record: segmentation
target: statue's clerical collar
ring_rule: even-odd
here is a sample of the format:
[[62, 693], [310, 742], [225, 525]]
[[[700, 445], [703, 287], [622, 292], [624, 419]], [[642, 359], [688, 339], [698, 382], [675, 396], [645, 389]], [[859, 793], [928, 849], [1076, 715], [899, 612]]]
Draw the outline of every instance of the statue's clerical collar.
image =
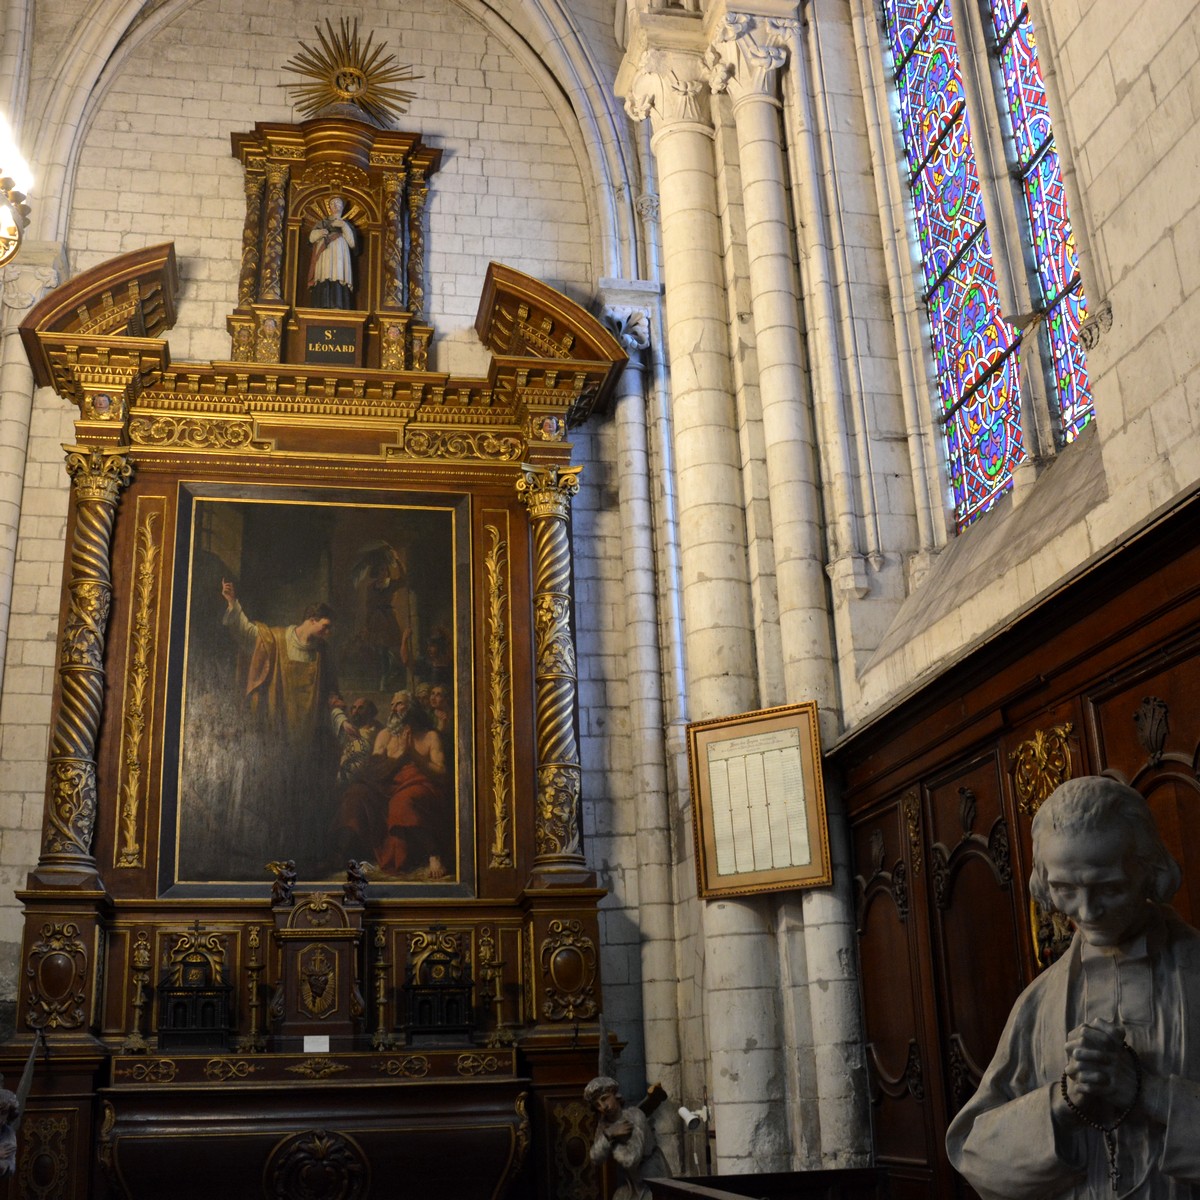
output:
[[1154, 1019], [1154, 987], [1151, 954], [1161, 943], [1166, 924], [1155, 907], [1151, 906], [1148, 918], [1136, 936], [1118, 946], [1097, 946], [1081, 939], [1080, 958], [1083, 978], [1085, 1015], [1089, 1021], [1097, 1018], [1116, 1019], [1123, 1025], [1151, 1025]]

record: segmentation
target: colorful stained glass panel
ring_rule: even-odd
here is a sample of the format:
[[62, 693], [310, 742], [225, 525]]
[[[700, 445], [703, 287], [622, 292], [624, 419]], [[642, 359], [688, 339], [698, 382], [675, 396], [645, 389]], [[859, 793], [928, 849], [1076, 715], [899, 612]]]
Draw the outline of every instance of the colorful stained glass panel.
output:
[[954, 121], [963, 104], [963, 87], [950, 19], [948, 3], [942, 2], [922, 39], [901, 71], [898, 81], [901, 119], [911, 171], [915, 173], [928, 156], [935, 142]]
[[885, 6], [889, 38], [896, 63], [902, 62], [909, 52], [930, 12], [938, 5], [939, 0], [897, 0]]
[[1036, 266], [1044, 304], [1050, 304], [1063, 292], [1075, 284], [1079, 274], [1079, 266], [1068, 216], [1058, 154], [1050, 147], [1024, 180], [1024, 191]]
[[1046, 326], [1051, 353], [1054, 382], [1059, 404], [1060, 434], [1064, 444], [1073, 441], [1094, 416], [1089, 377], [1079, 336], [1079, 328], [1087, 314], [1081, 287], [1077, 287], [1060, 301], [1047, 317]]
[[1011, 487], [1013, 469], [1025, 457], [1020, 419], [1017, 354], [1005, 358], [995, 372], [946, 423], [946, 431], [957, 524], [960, 530], [993, 505], [998, 498]]
[[926, 290], [934, 288], [949, 268], [952, 261], [979, 229], [985, 219], [974, 158], [971, 153], [965, 111], [914, 181], [912, 189], [917, 225], [922, 247]]
[[929, 300], [931, 336], [938, 373], [943, 411], [949, 411], [995, 367], [996, 363], [1012, 349], [1016, 341], [1013, 330], [1001, 318], [995, 278], [987, 236], [983, 231], [942, 283], [931, 294]]
[[1000, 58], [1017, 163], [1023, 166], [1028, 164], [1051, 136], [1051, 126], [1044, 88], [1038, 64], [1032, 27], [1027, 20], [1019, 25], [1001, 51]]

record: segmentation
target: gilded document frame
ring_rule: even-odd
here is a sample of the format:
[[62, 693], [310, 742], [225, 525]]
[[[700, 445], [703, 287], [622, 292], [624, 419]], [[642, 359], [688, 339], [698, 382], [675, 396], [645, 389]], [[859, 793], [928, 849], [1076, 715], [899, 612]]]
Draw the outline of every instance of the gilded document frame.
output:
[[688, 749], [698, 887], [702, 899], [829, 885], [832, 880], [816, 703], [807, 702], [689, 724]]
[[[242, 895], [268, 887], [267, 862], [293, 860], [302, 880], [342, 880], [348, 859], [370, 862], [373, 892], [432, 897], [475, 894], [470, 499], [464, 495], [322, 487], [182, 482], [179, 486], [167, 691], [159, 891], [165, 895]], [[310, 611], [326, 633], [296, 651]]]

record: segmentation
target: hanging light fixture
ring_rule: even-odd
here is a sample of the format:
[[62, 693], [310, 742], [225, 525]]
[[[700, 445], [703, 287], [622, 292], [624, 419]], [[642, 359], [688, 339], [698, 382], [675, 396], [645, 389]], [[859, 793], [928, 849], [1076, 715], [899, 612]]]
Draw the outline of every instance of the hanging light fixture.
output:
[[25, 230], [28, 226], [30, 209], [25, 200], [32, 181], [29, 168], [17, 147], [7, 120], [0, 113], [0, 266], [10, 261], [18, 251]]

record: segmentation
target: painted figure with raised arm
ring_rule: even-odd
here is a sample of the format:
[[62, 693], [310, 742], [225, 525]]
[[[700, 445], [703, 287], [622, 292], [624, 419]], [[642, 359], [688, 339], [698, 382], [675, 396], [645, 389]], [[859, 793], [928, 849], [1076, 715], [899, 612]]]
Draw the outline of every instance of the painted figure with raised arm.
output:
[[1029, 887], [1034, 898], [1066, 915], [1076, 928], [1069, 950], [1020, 995], [976, 1094], [955, 1118], [946, 1134], [949, 1159], [985, 1200], [1058, 1200], [1115, 1197], [1143, 1200], [1200, 1200], [1200, 934], [1165, 905], [1181, 883], [1180, 869], [1163, 844], [1143, 797], [1132, 788], [1106, 777], [1084, 777], [1063, 784], [1043, 803], [1032, 824], [1034, 866]]

